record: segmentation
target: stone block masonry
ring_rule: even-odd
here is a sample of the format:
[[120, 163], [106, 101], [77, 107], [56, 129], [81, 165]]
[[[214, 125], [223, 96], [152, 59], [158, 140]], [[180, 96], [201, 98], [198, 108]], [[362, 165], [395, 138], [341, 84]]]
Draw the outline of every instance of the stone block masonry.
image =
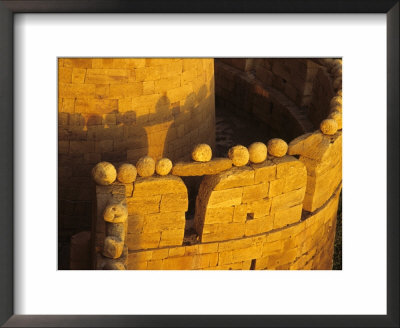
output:
[[[341, 169], [342, 123], [341, 61], [302, 60], [285, 62], [276, 60], [223, 61], [224, 76], [238, 77], [230, 87], [228, 82], [224, 89], [236, 88], [238, 79], [241, 86], [251, 86], [251, 92], [242, 94], [240, 101], [253, 97], [247, 110], [257, 103], [255, 94], [274, 100], [292, 96], [292, 104], [310, 106], [315, 99], [326, 97], [323, 101], [329, 107], [319, 120], [309, 115], [308, 129], [295, 109], [286, 108], [296, 123], [301, 135], [287, 144], [281, 139], [273, 138], [266, 145], [260, 142], [247, 148], [241, 145], [234, 146], [228, 151], [227, 158], [212, 158], [212, 148], [203, 140], [190, 146], [187, 140], [195, 142], [200, 132], [193, 132], [206, 117], [195, 114], [188, 125], [170, 131], [179, 141], [168, 144], [168, 151], [181, 148], [184, 154], [179, 160], [163, 158], [169, 165], [165, 172], [155, 169], [156, 155], [166, 133], [183, 121], [180, 110], [199, 102], [196, 95], [190, 96], [177, 111], [176, 98], [191, 88], [178, 86], [173, 72], [182, 71], [181, 84], [199, 75], [199, 70], [206, 69], [196, 59], [181, 63], [173, 58], [164, 63], [170, 70], [150, 68], [163, 62], [158, 59], [136, 62], [141, 69], [127, 75], [121, 71], [128, 61], [94, 61], [80, 60], [74, 68], [71, 61], [67, 61], [62, 77], [64, 83], [82, 82], [86, 80], [83, 70], [91, 68], [90, 79], [109, 85], [98, 89], [100, 95], [110, 95], [111, 86], [121, 83], [143, 83], [140, 98], [148, 95], [143, 91], [146, 83], [146, 93], [164, 88], [167, 79], [175, 87], [164, 95], [174, 100], [172, 121], [166, 107], [170, 108], [164, 97], [160, 102], [160, 111], [167, 119], [161, 123], [145, 127], [154, 148], [152, 153], [147, 152], [139, 128], [124, 129], [122, 135], [132, 139], [140, 148], [126, 153], [130, 165], [120, 166], [126, 160], [115, 154], [106, 163], [101, 155], [95, 155], [97, 150], [113, 154], [115, 142], [101, 141], [89, 146], [84, 145], [85, 136], [97, 134], [92, 130], [100, 121], [94, 118], [88, 126], [84, 118], [63, 114], [61, 121], [65, 124], [72, 122], [89, 129], [85, 133], [74, 130], [72, 149], [76, 159], [87, 161], [87, 168], [81, 167], [81, 171], [90, 172], [94, 164], [101, 161], [93, 172], [96, 183], [94, 219], [92, 225], [93, 269], [197, 270], [264, 269], [331, 269], [338, 202], [342, 181]], [[188, 207], [188, 190], [181, 177], [197, 177], [201, 180], [196, 199], [194, 219], [185, 218]], [[320, 70], [327, 72], [327, 82], [333, 89], [333, 96], [307, 85], [315, 83]], [[100, 120], [111, 129], [113, 124], [123, 120], [112, 113]], [[128, 167], [134, 174], [127, 181], [122, 175], [122, 167]], [[79, 149], [95, 149], [93, 155], [80, 156]], [[62, 144], [64, 154], [70, 154], [71, 142]], [[104, 136], [118, 135], [117, 129], [100, 133]], [[268, 71], [272, 73], [271, 86], [265, 85], [268, 81]], [[154, 100], [150, 97], [141, 99], [143, 105]], [[101, 72], [97, 71], [100, 64], [108, 66]], [[250, 78], [256, 72], [261, 82]], [[69, 178], [74, 180], [74, 175], [66, 169]], [[286, 119], [269, 116], [273, 125], [275, 119]], [[127, 121], [137, 123], [136, 116]], [[311, 127], [320, 123], [319, 131]], [[128, 92], [136, 93], [136, 86]], [[81, 91], [90, 95], [92, 90]], [[185, 140], [178, 139], [188, 133]], [[138, 155], [146, 157], [136, 161]], [[71, 66], [71, 82], [68, 81]], [[73, 104], [66, 102], [67, 109]], [[152, 79], [160, 78], [157, 84]], [[60, 162], [67, 160], [60, 156]], [[119, 95], [124, 98], [124, 90]]]
[[214, 60], [209, 58], [59, 58], [58, 63], [58, 87], [59, 193], [59, 224], [60, 230], [70, 235], [77, 231], [88, 229], [91, 225], [89, 220], [93, 201], [94, 187], [90, 180], [90, 171], [93, 165], [101, 161], [109, 161], [116, 165], [129, 161], [135, 163], [141, 156], [148, 155], [156, 160], [166, 156], [174, 161], [188, 159], [187, 154], [196, 143], [206, 143], [213, 147], [215, 143], [214, 104]]

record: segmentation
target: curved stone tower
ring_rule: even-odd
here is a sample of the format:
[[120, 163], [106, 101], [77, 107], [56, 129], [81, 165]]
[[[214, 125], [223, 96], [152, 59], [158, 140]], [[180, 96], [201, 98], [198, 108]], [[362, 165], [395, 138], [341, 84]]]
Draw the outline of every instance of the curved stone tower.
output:
[[193, 146], [198, 143], [207, 143], [213, 147], [215, 143], [214, 82], [214, 59], [132, 58], [61, 58], [58, 63], [59, 67], [59, 86], [58, 101], [59, 123], [59, 191], [59, 230], [66, 238], [76, 231], [89, 228], [92, 208], [93, 183], [90, 178], [90, 172], [96, 162], [109, 161], [116, 165], [123, 162], [135, 163], [141, 156], [148, 155], [156, 159], [167, 157], [174, 161], [187, 159]]

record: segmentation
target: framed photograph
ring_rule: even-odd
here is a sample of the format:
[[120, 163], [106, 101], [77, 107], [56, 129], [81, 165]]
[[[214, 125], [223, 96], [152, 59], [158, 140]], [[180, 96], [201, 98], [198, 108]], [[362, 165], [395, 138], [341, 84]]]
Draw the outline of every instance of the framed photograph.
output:
[[195, 326], [360, 326], [399, 326], [398, 259], [398, 87], [399, 1], [301, 2], [295, 0], [262, 2], [194, 3], [179, 1], [120, 2], [22, 1], [0, 1], [1, 123], [1, 202], [3, 215], [0, 221], [0, 323], [5, 326]]

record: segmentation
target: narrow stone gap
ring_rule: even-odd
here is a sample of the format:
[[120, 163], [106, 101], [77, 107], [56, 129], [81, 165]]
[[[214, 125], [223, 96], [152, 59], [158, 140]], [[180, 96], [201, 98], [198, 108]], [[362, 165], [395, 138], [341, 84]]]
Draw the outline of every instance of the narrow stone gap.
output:
[[251, 263], [250, 270], [255, 270], [256, 263], [256, 259], [252, 259]]

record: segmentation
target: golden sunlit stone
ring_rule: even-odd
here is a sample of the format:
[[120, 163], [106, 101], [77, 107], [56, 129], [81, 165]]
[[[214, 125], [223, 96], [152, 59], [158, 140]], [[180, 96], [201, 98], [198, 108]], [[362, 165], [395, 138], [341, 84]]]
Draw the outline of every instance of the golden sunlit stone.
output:
[[137, 173], [142, 177], [148, 177], [153, 175], [155, 171], [155, 163], [154, 159], [148, 156], [143, 156], [145, 157], [140, 158], [137, 163], [136, 165], [137, 169]]
[[265, 161], [267, 157], [267, 147], [264, 143], [260, 142], [255, 142], [250, 145], [248, 149], [249, 153], [249, 158], [252, 163], [260, 163]]
[[326, 119], [322, 121], [320, 125], [320, 129], [323, 134], [329, 135], [333, 135], [337, 132], [338, 128], [338, 123], [333, 119]]
[[167, 158], [163, 158], [157, 161], [155, 169], [157, 174], [163, 176], [169, 174], [173, 166], [171, 160]]
[[137, 174], [137, 170], [135, 166], [126, 162], [118, 167], [117, 176], [118, 181], [119, 181], [126, 184], [131, 183], [134, 181], [135, 181]]
[[338, 111], [333, 111], [328, 117], [328, 118], [333, 119], [337, 122], [338, 128], [338, 130], [342, 129], [342, 114]]
[[268, 153], [273, 156], [278, 157], [282, 157], [286, 155], [288, 148], [288, 147], [287, 143], [283, 140], [278, 138], [274, 138], [274, 139], [269, 140], [267, 147], [268, 149]]
[[229, 149], [228, 153], [228, 157], [232, 160], [233, 165], [238, 167], [246, 165], [249, 161], [249, 152], [247, 148], [241, 145], [237, 145]]
[[107, 185], [112, 184], [115, 180], [117, 176], [117, 173], [115, 168], [111, 163], [107, 162], [99, 162], [92, 170], [92, 176], [95, 182], [100, 185]]
[[121, 255], [123, 250], [124, 244], [124, 242], [118, 238], [111, 236], [109, 236], [105, 238], [104, 244], [103, 255], [110, 258], [119, 258]]
[[211, 160], [212, 156], [212, 150], [210, 146], [206, 144], [199, 144], [194, 147], [194, 148], [191, 155], [193, 160], [199, 162], [207, 162]]

